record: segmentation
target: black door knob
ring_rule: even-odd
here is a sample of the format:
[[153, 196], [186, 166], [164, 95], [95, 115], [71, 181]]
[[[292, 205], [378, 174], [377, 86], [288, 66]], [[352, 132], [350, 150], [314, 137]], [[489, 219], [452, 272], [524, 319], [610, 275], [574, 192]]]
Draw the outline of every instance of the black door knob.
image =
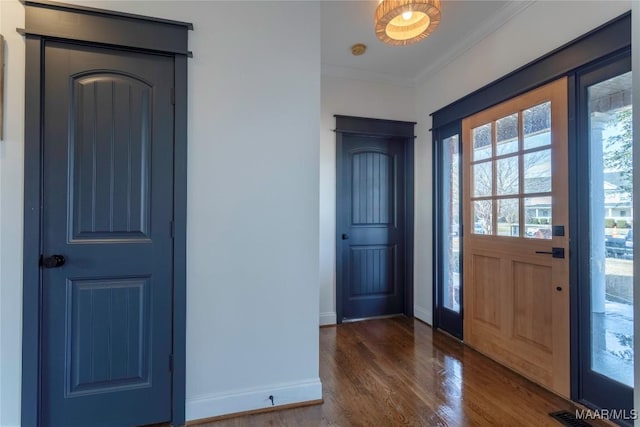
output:
[[64, 265], [66, 261], [64, 256], [62, 255], [55, 254], [47, 257], [43, 257], [42, 262], [42, 266], [46, 268], [56, 268], [60, 267]]

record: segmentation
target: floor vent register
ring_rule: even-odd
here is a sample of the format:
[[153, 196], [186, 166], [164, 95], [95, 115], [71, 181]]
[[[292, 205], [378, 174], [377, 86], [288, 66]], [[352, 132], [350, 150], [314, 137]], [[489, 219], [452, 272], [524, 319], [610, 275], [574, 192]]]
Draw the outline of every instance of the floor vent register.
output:
[[574, 413], [567, 411], [560, 411], [554, 412], [548, 414], [553, 418], [565, 426], [572, 427], [592, 427], [592, 425], [582, 420], [577, 419]]

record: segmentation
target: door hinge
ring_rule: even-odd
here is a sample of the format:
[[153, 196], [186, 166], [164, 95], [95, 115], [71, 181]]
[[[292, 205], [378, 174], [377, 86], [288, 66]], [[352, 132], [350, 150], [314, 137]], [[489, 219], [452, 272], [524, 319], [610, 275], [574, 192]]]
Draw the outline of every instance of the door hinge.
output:
[[172, 372], [173, 372], [173, 354], [170, 354], [169, 357], [169, 371]]
[[175, 88], [171, 88], [171, 101], [172, 105], [175, 105]]
[[170, 237], [173, 239], [175, 236], [175, 223], [172, 219], [170, 222]]

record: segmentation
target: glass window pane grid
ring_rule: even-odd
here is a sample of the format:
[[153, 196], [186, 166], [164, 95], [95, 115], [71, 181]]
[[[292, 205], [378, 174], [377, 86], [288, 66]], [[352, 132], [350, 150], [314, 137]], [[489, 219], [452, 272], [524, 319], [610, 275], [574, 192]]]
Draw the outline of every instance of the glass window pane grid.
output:
[[[480, 163], [486, 163], [491, 162], [492, 174], [491, 195], [476, 196], [472, 195], [469, 199], [473, 202], [480, 201], [492, 201], [491, 226], [492, 236], [505, 237], [517, 237], [515, 236], [498, 236], [498, 200], [513, 199], [518, 199], [518, 237], [526, 237], [524, 225], [526, 221], [525, 198], [546, 197], [552, 197], [552, 192], [525, 192], [524, 161], [524, 155], [553, 148], [550, 140], [547, 144], [525, 149], [525, 127], [524, 112], [550, 102], [546, 101], [517, 111], [518, 147], [517, 151], [498, 154], [498, 121], [510, 117], [517, 113], [511, 113], [481, 125], [473, 129], [489, 125], [491, 130], [491, 156], [479, 159], [471, 158], [470, 166]], [[518, 193], [497, 195], [497, 161], [514, 156], [518, 157]], [[550, 127], [539, 131], [546, 132], [550, 131]]]

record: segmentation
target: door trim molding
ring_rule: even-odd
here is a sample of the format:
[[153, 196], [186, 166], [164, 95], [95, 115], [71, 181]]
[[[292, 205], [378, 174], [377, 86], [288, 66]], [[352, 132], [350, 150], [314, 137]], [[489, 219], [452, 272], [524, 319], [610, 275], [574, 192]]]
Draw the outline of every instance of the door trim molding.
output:
[[414, 131], [415, 122], [411, 122], [392, 120], [369, 118], [353, 116], [335, 115], [336, 121], [336, 127], [335, 132], [338, 133], [371, 136], [387, 136], [398, 137], [415, 138]]
[[62, 40], [73, 40], [94, 43], [166, 53], [192, 56], [188, 48], [188, 30], [193, 30], [193, 24], [184, 22], [149, 17], [86, 7], [77, 6], [45, 0], [22, 0], [27, 12], [25, 18], [25, 29], [18, 29], [19, 34], [46, 37]]
[[[74, 17], [72, 27], [83, 28], [83, 31], [70, 31], [63, 39], [92, 46], [108, 46], [125, 50], [136, 49], [152, 54], [162, 52], [174, 57], [175, 89], [174, 130], [174, 188], [173, 209], [175, 229], [173, 243], [173, 306], [172, 316], [173, 340], [172, 344], [173, 358], [172, 385], [172, 425], [181, 426], [185, 424], [186, 316], [186, 244], [187, 140], [187, 37], [191, 24], [162, 20], [47, 2], [26, 1], [25, 5], [26, 39], [25, 98], [24, 218], [23, 275], [22, 375], [21, 414], [22, 426], [40, 426], [41, 372], [41, 326], [42, 278], [39, 260], [42, 249], [42, 154], [43, 126], [42, 121], [43, 81], [42, 64], [45, 42], [59, 37], [38, 34], [37, 27], [30, 26], [43, 9], [60, 31], [65, 31], [64, 25], [71, 21], [52, 19], [62, 14], [68, 18], [71, 13]], [[173, 52], [162, 46], [162, 40], [167, 40], [167, 28], [174, 34], [181, 33], [182, 47]], [[155, 37], [144, 43], [129, 42], [138, 38], [135, 29], [138, 24], [146, 27], [147, 33]], [[128, 32], [121, 42], [117, 43], [102, 34], [115, 34], [122, 29], [124, 24]], [[96, 18], [105, 18], [100, 35], [92, 34], [92, 24]], [[155, 39], [159, 44], [154, 47]]]
[[[336, 122], [336, 178], [344, 167], [340, 154], [342, 149], [344, 135], [353, 135], [369, 137], [395, 137], [401, 139], [404, 146], [405, 162], [405, 255], [404, 314], [409, 317], [413, 317], [414, 311], [414, 161], [415, 122], [411, 122], [360, 117], [339, 115], [334, 115]], [[340, 229], [340, 220], [336, 207], [336, 232], [335, 236], [336, 258], [336, 290], [335, 294], [336, 308], [336, 323], [341, 324], [343, 319], [342, 292], [344, 280], [341, 276], [342, 266], [342, 260], [339, 255], [341, 234]], [[340, 194], [339, 187], [339, 180], [336, 179], [336, 197]]]

